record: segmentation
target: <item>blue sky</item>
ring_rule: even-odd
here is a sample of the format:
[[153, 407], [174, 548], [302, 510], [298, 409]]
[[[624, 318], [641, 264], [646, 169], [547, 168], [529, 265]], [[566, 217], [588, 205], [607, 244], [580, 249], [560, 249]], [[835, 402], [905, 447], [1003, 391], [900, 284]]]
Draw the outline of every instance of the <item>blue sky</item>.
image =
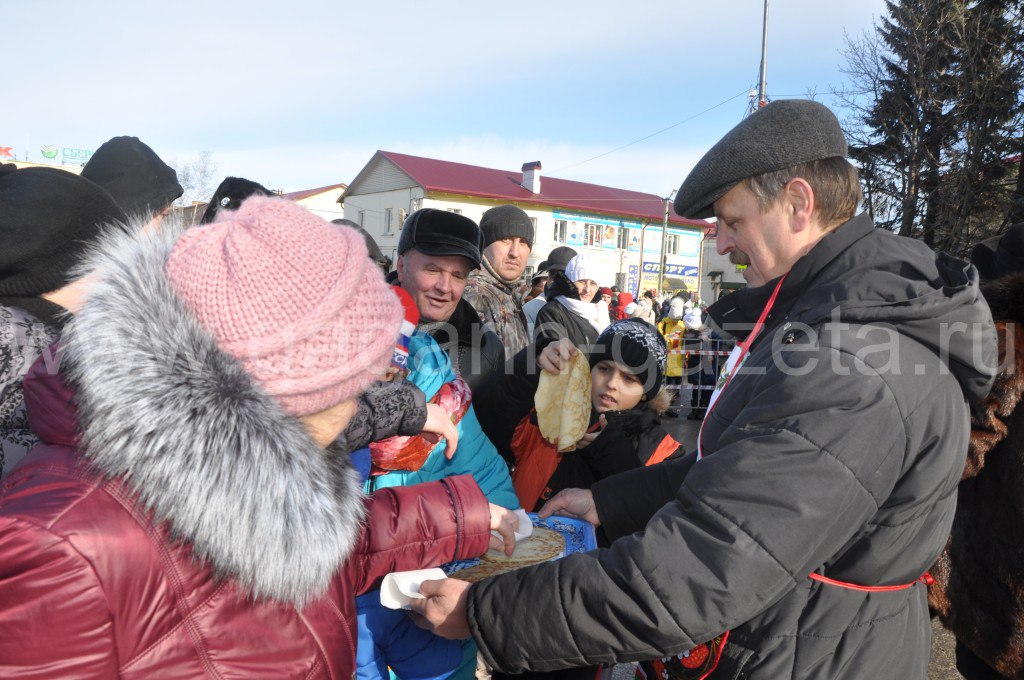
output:
[[[241, 175], [287, 192], [351, 180], [377, 148], [514, 170], [524, 162], [542, 160], [544, 174], [666, 195], [715, 141], [741, 119], [747, 105], [746, 92], [756, 85], [760, 56], [762, 0], [721, 0], [709, 2], [603, 2], [599, 0], [378, 2], [312, 1], [234, 3], [186, 0], [170, 3], [111, 0], [4, 0], [0, 8], [8, 65], [3, 78], [4, 110], [0, 120], [0, 146], [12, 146], [19, 159], [41, 160], [38, 149], [45, 144], [94, 149], [113, 135], [136, 134], [168, 161], [185, 162], [209, 150], [220, 176]], [[768, 91], [775, 99], [816, 92], [820, 101], [830, 105], [829, 87], [841, 85], [843, 33], [858, 34], [884, 11], [884, 0], [772, 0], [770, 9]], [[614, 153], [590, 159], [678, 123], [674, 128]]]

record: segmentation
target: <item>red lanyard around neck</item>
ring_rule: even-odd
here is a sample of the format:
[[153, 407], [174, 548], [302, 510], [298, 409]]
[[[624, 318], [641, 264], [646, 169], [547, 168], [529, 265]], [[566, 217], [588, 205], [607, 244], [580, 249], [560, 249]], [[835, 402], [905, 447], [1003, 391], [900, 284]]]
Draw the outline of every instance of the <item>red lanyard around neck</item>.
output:
[[740, 368], [750, 348], [763, 329], [768, 316], [772, 309], [787, 275], [783, 275], [777, 284], [760, 315], [746, 339], [738, 343], [740, 351], [733, 366], [720, 390], [709, 408], [702, 422], [698, 438], [698, 460], [703, 457], [700, 444], [703, 427], [711, 413], [734, 376]]

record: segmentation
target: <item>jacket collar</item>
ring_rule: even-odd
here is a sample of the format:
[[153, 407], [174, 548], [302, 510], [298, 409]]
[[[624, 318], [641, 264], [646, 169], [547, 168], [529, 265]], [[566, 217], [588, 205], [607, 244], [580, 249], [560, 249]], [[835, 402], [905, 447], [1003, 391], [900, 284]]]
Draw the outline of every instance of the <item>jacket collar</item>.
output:
[[487, 332], [482, 329], [483, 323], [476, 311], [465, 298], [461, 298], [447, 322], [434, 325], [428, 330], [429, 334], [443, 347], [450, 345], [453, 339], [449, 331], [453, 329], [456, 335], [457, 344], [461, 346], [472, 346], [473, 330], [476, 326], [483, 337]]
[[[842, 253], [874, 230], [874, 226], [867, 214], [859, 214], [823, 237], [809, 252], [797, 261], [786, 276], [772, 311], [766, 321], [766, 327], [786, 315], [796, 301], [814, 282], [820, 273]], [[777, 277], [761, 286], [742, 289], [725, 297], [708, 308], [708, 317], [718, 329], [743, 341], [767, 303], [781, 277]]]
[[520, 280], [509, 280], [503, 279], [493, 267], [486, 257], [483, 257], [481, 261], [481, 268], [473, 272], [470, 276], [481, 280], [481, 282], [489, 282], [511, 296], [514, 292]]

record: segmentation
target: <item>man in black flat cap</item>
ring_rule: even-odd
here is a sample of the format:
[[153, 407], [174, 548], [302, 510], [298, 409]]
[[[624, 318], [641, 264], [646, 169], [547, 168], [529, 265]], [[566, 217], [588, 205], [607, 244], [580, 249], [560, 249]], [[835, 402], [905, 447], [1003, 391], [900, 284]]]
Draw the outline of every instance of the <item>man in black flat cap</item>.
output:
[[538, 265], [538, 271], [532, 283], [536, 284], [538, 277], [543, 276], [543, 287], [540, 293], [523, 305], [523, 311], [528, 323], [528, 337], [533, 338], [538, 313], [547, 304], [547, 284], [550, 280], [550, 274], [559, 271], [564, 271], [570, 260], [578, 254], [575, 250], [566, 246], [559, 246], [550, 251], [548, 257]]
[[414, 607], [439, 634], [475, 637], [484, 660], [498, 671], [542, 670], [640, 660], [647, 677], [800, 678], [926, 678], [930, 648], [930, 629], [924, 577], [949, 535], [969, 432], [969, 404], [987, 393], [996, 367], [992, 316], [980, 295], [975, 267], [874, 227], [866, 215], [855, 215], [861, 194], [838, 121], [826, 107], [810, 101], [775, 101], [745, 119], [709, 150], [683, 183], [675, 202], [676, 211], [687, 218], [718, 217], [718, 251], [747, 266], [748, 286], [709, 308], [710, 321], [739, 339], [710, 403], [696, 451], [683, 459], [607, 478], [588, 491], [567, 490], [551, 499], [540, 512], [586, 517], [614, 541], [610, 548], [515, 571], [472, 585], [453, 579], [424, 582]]
[[492, 330], [485, 328], [480, 316], [462, 296], [471, 272], [480, 267], [482, 234], [477, 224], [467, 217], [443, 210], [426, 208], [411, 213], [403, 224], [397, 251], [396, 271], [390, 279], [406, 290], [415, 302], [420, 314], [419, 329], [431, 335], [449, 356], [456, 374], [466, 381], [472, 391], [477, 391], [491, 374], [504, 364], [505, 353], [501, 340]]

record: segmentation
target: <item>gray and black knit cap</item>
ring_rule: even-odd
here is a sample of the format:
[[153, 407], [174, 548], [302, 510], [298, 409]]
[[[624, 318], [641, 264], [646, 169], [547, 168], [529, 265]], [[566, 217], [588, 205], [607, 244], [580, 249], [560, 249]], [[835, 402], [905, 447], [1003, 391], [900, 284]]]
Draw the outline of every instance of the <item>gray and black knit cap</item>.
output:
[[740, 122], [704, 155], [683, 182], [674, 200], [675, 212], [685, 218], [700, 219], [713, 217], [713, 203], [744, 179], [813, 161], [847, 156], [847, 143], [837, 118], [826, 106], [810, 100], [778, 100], [768, 104]]
[[603, 330], [593, 345], [588, 357], [589, 363], [592, 368], [600, 361], [611, 360], [623, 366], [640, 379], [644, 387], [645, 397], [649, 400], [656, 396], [661, 387], [665, 375], [667, 359], [667, 347], [664, 339], [654, 326], [640, 319], [629, 318], [614, 322]]
[[479, 226], [483, 235], [483, 246], [486, 247], [495, 242], [509, 237], [520, 237], [532, 248], [534, 237], [534, 229], [531, 219], [521, 208], [513, 205], [502, 205], [490, 209], [483, 213]]

